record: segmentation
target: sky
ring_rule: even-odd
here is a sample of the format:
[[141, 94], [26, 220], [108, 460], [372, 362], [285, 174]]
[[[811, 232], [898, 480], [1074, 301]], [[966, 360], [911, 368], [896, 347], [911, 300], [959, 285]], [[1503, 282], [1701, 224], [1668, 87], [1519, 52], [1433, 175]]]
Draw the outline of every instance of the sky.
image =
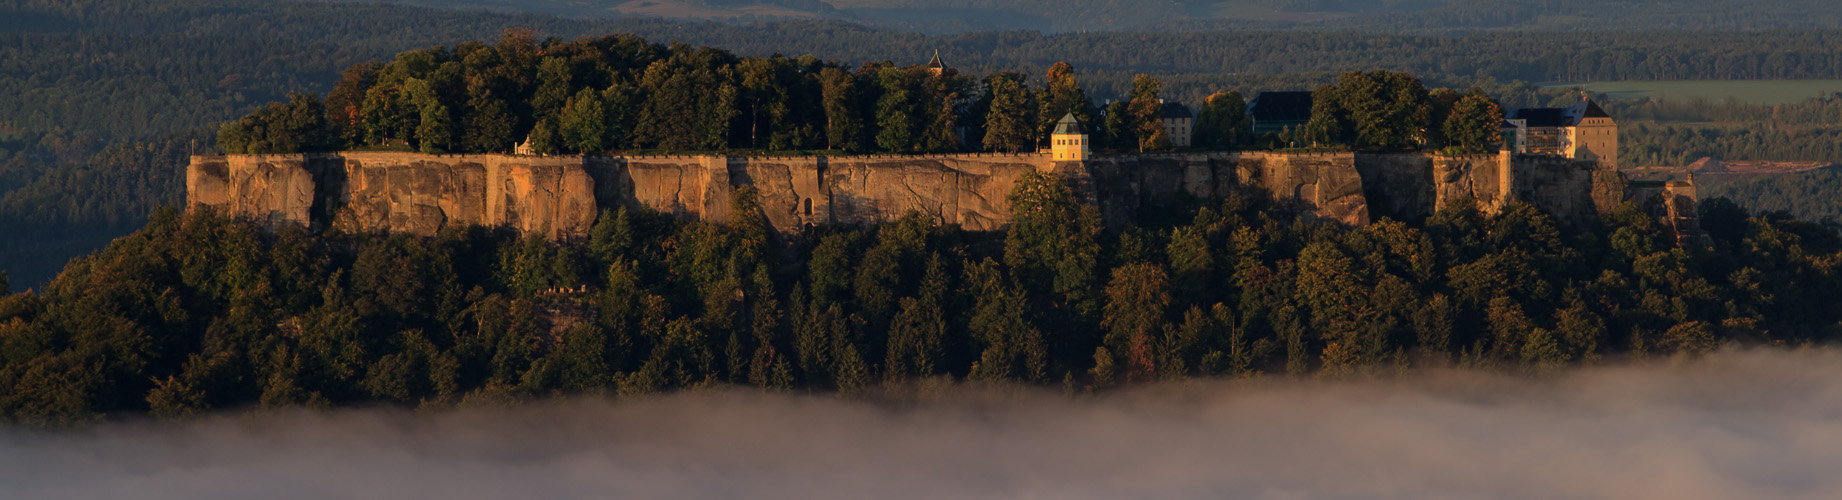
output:
[[1729, 349], [1698, 360], [1674, 359], [1529, 377], [1444, 370], [1365, 380], [1190, 381], [1080, 396], [1015, 388], [946, 388], [904, 398], [850, 399], [717, 389], [630, 400], [581, 398], [504, 408], [427, 411], [372, 409], [221, 414], [179, 422], [125, 422], [56, 433], [0, 429], [0, 483], [12, 498], [339, 498], [546, 499], [613, 498], [906, 499], [937, 498], [1076, 499], [1088, 498], [1415, 499], [1842, 499], [1842, 350]]

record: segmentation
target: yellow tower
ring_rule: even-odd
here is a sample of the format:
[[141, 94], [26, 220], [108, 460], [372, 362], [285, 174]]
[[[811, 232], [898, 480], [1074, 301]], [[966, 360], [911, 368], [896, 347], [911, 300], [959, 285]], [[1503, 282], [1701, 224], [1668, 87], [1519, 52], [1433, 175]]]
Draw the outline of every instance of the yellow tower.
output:
[[1588, 98], [1566, 111], [1571, 120], [1572, 126], [1565, 128], [1565, 156], [1576, 159], [1597, 161], [1604, 168], [1616, 169], [1618, 165], [1618, 139], [1617, 126], [1611, 117], [1600, 107]]
[[1052, 160], [1057, 161], [1085, 161], [1090, 155], [1089, 137], [1084, 131], [1080, 123], [1070, 112], [1057, 122], [1051, 134], [1051, 144]]

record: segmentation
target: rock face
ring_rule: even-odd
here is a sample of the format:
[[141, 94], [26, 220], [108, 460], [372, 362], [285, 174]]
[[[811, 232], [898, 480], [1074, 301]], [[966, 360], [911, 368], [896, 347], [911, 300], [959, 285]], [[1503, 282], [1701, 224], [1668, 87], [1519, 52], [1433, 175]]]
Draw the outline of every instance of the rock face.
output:
[[1138, 209], [1180, 196], [1208, 199], [1219, 198], [1241, 184], [1263, 188], [1282, 200], [1289, 199], [1314, 207], [1318, 216], [1354, 225], [1366, 224], [1370, 221], [1369, 204], [1364, 192], [1364, 179], [1352, 154], [1276, 154], [1257, 152], [1222, 152], [1218, 153], [1126, 155], [1102, 157], [1084, 162], [1091, 173], [1101, 202], [1103, 215], [1110, 224], [1121, 224], [1132, 219]]
[[318, 154], [194, 156], [187, 172], [188, 202], [275, 224], [338, 225], [347, 230], [433, 234], [450, 225], [500, 226], [561, 239], [586, 235], [600, 210], [618, 207], [642, 208], [690, 219], [718, 222], [732, 221], [735, 189], [752, 186], [763, 215], [777, 230], [794, 231], [809, 225], [876, 225], [916, 212], [974, 231], [1001, 230], [1011, 219], [1008, 196], [1018, 178], [1033, 171], [1064, 175], [1084, 201], [1097, 205], [1109, 226], [1129, 223], [1141, 209], [1185, 197], [1207, 201], [1251, 185], [1305, 206], [1318, 216], [1351, 225], [1365, 225], [1378, 216], [1417, 221], [1452, 199], [1472, 196], [1488, 211], [1513, 201], [1532, 203], [1571, 223], [1591, 218], [1597, 200], [1623, 190], [1622, 176], [1565, 159], [1503, 155], [1447, 156], [1416, 154], [1285, 154], [1258, 152], [1110, 155], [1079, 162], [1054, 162], [1045, 154], [883, 155], [840, 157], [596, 156], [431, 155], [381, 152], [347, 152]]
[[284, 223], [308, 224], [315, 202], [315, 176], [308, 161], [298, 155], [241, 155], [228, 157], [194, 157], [187, 174], [188, 203], [219, 206], [239, 215], [275, 224]]

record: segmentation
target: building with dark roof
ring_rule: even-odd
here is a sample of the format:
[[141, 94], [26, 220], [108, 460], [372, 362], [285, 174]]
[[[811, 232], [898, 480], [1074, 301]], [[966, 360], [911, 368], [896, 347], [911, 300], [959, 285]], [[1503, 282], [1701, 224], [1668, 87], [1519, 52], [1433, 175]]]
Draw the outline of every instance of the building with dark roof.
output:
[[1574, 159], [1591, 160], [1616, 167], [1618, 146], [1616, 123], [1599, 105], [1589, 99], [1584, 99], [1570, 108], [1525, 108], [1512, 110], [1506, 113], [1502, 131], [1506, 148], [1517, 153], [1556, 155]]
[[1167, 133], [1172, 147], [1177, 148], [1184, 148], [1191, 146], [1194, 123], [1194, 116], [1188, 107], [1180, 103], [1174, 102], [1165, 102], [1162, 107], [1159, 118]]
[[1072, 113], [1068, 113], [1055, 124], [1051, 134], [1051, 144], [1052, 160], [1057, 161], [1085, 161], [1091, 154], [1090, 141], [1081, 124]]
[[1247, 114], [1252, 124], [1252, 131], [1255, 136], [1267, 133], [1280, 133], [1287, 129], [1300, 127], [1310, 120], [1312, 104], [1312, 91], [1282, 91], [1280, 92], [1261, 92], [1248, 102]]

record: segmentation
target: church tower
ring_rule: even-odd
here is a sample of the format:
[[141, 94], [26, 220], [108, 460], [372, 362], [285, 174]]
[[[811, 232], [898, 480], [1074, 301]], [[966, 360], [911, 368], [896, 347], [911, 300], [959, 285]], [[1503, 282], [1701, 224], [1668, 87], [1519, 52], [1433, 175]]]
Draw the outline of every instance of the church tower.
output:
[[936, 49], [932, 58], [926, 65], [927, 70], [932, 74], [936, 76], [939, 76], [947, 72], [950, 68], [946, 66], [940, 57], [937, 49]]
[[1090, 154], [1089, 136], [1085, 133], [1080, 123], [1072, 113], [1068, 113], [1056, 123], [1051, 135], [1051, 149], [1053, 161], [1086, 161]]

